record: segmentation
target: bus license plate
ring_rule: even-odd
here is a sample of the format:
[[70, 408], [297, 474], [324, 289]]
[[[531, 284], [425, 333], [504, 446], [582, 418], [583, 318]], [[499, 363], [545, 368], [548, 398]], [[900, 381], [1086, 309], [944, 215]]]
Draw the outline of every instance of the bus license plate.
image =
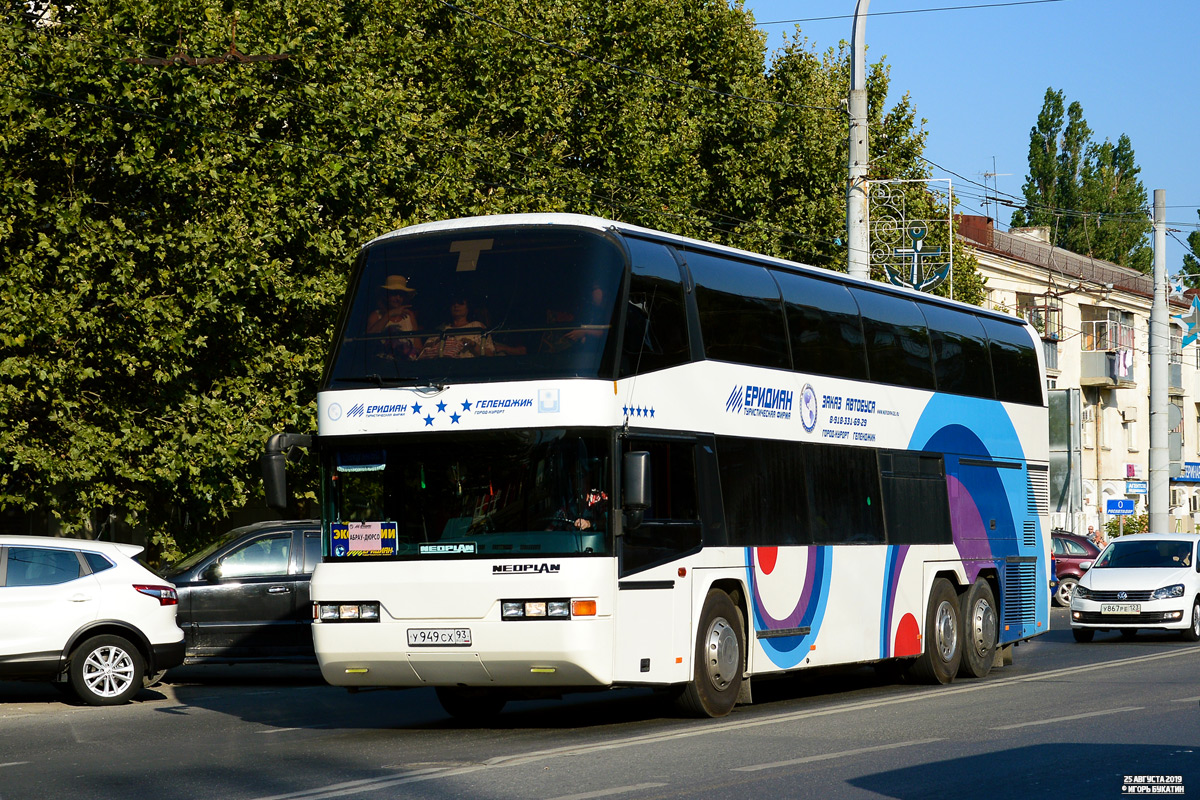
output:
[[472, 642], [470, 629], [464, 628], [436, 629], [430, 628], [407, 629], [407, 640], [409, 646], [470, 646]]
[[1118, 614], [1122, 615], [1133, 614], [1138, 614], [1142, 611], [1139, 603], [1103, 603], [1100, 610], [1102, 614]]

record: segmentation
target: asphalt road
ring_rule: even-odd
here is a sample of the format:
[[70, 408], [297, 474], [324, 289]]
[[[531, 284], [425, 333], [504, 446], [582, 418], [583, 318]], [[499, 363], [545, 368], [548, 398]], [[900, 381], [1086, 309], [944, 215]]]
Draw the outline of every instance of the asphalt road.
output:
[[71, 705], [51, 686], [0, 682], [0, 800], [35, 798], [263, 798], [298, 800], [377, 798], [589, 800], [593, 798], [837, 798], [1046, 797], [1113, 798], [1183, 789], [1185, 797], [1200, 795], [1200, 647], [1166, 635], [1143, 634], [1131, 642], [1106, 633], [1087, 646], [1073, 642], [1062, 610], [1053, 612], [1053, 631], [1016, 649], [1014, 663], [980, 680], [935, 687], [888, 683], [869, 669], [811, 673], [754, 685], [755, 703], [719, 720], [681, 719], [649, 692], [629, 690], [511, 704], [492, 726], [462, 727], [443, 714], [430, 689], [352, 693], [324, 685], [314, 667], [185, 667], [170, 673], [167, 684], [141, 692], [129, 707], [97, 708]]

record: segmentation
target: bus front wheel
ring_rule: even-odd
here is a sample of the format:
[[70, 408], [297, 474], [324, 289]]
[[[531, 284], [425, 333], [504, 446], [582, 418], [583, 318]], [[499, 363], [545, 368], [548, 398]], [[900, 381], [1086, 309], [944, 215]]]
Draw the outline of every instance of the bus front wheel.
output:
[[931, 589], [924, 633], [924, 653], [913, 662], [909, 674], [915, 680], [922, 683], [947, 684], [951, 682], [958, 671], [962, 657], [962, 629], [958, 596], [950, 582], [943, 578], [937, 578]]
[[705, 601], [697, 636], [693, 679], [684, 689], [677, 702], [684, 712], [694, 716], [721, 717], [731, 712], [738, 698], [742, 682], [745, 662], [745, 640], [738, 610], [727, 593], [718, 589], [711, 589]]

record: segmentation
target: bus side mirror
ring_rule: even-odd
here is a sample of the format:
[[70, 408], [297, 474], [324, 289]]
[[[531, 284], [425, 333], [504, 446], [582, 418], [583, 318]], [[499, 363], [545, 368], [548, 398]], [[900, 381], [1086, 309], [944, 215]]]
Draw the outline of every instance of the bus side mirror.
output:
[[627, 527], [633, 529], [640, 526], [644, 512], [650, 506], [650, 453], [645, 451], [632, 451], [624, 454], [622, 465], [623, 474], [622, 493], [622, 501]]
[[287, 484], [286, 463], [289, 452], [294, 447], [311, 447], [312, 437], [307, 435], [283, 433], [276, 433], [269, 438], [261, 461], [265, 497], [267, 506], [281, 512], [286, 512], [291, 499]]

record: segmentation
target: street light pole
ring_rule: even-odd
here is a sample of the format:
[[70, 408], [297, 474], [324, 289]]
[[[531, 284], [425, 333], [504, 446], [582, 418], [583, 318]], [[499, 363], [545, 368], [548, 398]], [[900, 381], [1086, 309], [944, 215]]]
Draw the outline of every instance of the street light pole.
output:
[[1168, 395], [1170, 338], [1167, 302], [1165, 205], [1165, 190], [1155, 189], [1153, 204], [1153, 296], [1150, 318], [1150, 431], [1149, 508], [1148, 531], [1158, 533], [1170, 532], [1169, 507], [1169, 399]]
[[868, 145], [867, 114], [868, 106], [865, 67], [865, 24], [870, 0], [857, 0], [851, 44], [852, 54], [849, 105], [849, 176], [847, 192], [847, 222], [848, 274], [866, 280], [870, 278], [869, 259], [869, 239], [868, 235], [869, 213], [867, 193]]

